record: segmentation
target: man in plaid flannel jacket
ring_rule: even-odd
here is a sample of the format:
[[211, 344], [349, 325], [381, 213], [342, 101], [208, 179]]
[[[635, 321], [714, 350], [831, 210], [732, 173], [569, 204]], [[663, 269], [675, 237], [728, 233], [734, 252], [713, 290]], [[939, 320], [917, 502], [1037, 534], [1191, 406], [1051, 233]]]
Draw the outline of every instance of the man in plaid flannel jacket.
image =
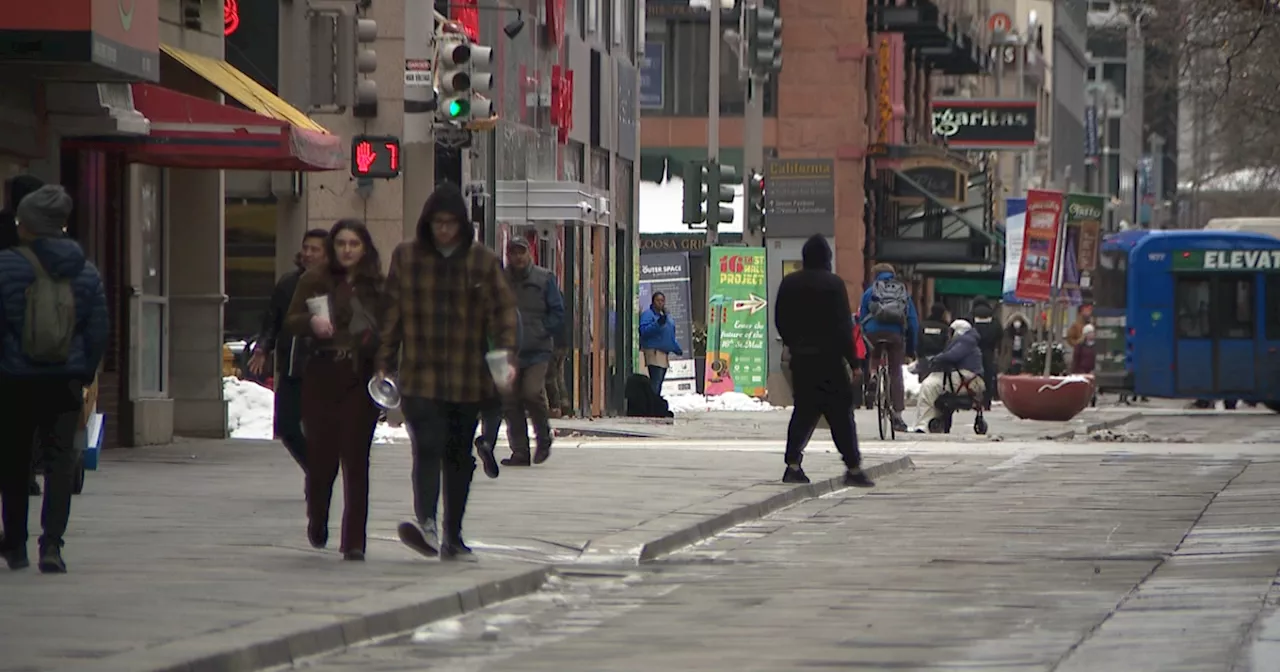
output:
[[[386, 283], [386, 301], [377, 366], [385, 374], [396, 370], [403, 411], [413, 443], [413, 479], [416, 522], [401, 525], [401, 539], [425, 555], [449, 559], [471, 553], [461, 537], [462, 521], [475, 468], [472, 447], [482, 403], [497, 393], [485, 356], [490, 350], [517, 350], [517, 316], [514, 296], [505, 278], [498, 255], [476, 240], [463, 195], [456, 185], [444, 183], [426, 200], [417, 225], [416, 240], [401, 243], [393, 253]], [[444, 518], [441, 528], [435, 525], [443, 472]]]

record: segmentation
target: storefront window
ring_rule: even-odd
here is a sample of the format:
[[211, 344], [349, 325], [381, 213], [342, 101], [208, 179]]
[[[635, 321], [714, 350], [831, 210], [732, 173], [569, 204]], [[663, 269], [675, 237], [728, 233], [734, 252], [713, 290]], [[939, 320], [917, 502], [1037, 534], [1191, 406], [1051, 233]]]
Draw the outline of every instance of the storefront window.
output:
[[134, 366], [137, 384], [136, 390], [146, 397], [166, 393], [167, 327], [167, 280], [166, 195], [163, 169], [140, 165], [137, 169], [138, 183], [138, 210], [137, 215], [140, 243], [135, 267], [140, 275], [141, 294], [139, 303], [135, 304], [139, 312], [135, 324], [139, 329], [140, 338], [138, 360]]

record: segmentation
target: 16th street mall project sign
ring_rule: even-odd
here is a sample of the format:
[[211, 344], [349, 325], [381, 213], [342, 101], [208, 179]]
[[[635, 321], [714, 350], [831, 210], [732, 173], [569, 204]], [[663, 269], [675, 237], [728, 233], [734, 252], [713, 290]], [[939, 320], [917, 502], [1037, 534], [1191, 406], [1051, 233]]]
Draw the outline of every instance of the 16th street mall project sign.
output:
[[757, 397], [765, 396], [767, 318], [765, 249], [756, 247], [713, 247], [712, 251], [709, 296], [705, 378], [705, 394], [712, 396], [734, 391]]

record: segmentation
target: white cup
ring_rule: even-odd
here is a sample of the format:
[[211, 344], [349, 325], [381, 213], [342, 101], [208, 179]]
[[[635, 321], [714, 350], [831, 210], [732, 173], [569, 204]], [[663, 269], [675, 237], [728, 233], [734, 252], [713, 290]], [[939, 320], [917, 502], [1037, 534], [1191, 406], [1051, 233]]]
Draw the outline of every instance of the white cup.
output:
[[306, 299], [306, 304], [312, 316], [319, 316], [326, 320], [330, 320], [330, 308], [328, 295], [323, 295]]
[[510, 361], [511, 354], [510, 350], [501, 349], [488, 352], [485, 356], [485, 359], [493, 378], [498, 387], [503, 390], [509, 389], [512, 381], [512, 369]]

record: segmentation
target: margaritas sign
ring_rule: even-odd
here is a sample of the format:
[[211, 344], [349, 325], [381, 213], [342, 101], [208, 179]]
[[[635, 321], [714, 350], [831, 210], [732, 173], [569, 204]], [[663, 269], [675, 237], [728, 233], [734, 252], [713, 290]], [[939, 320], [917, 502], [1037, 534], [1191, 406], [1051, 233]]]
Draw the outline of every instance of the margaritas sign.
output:
[[1198, 250], [1174, 252], [1172, 262], [1172, 269], [1180, 271], [1241, 271], [1280, 272], [1280, 249], [1276, 250]]

